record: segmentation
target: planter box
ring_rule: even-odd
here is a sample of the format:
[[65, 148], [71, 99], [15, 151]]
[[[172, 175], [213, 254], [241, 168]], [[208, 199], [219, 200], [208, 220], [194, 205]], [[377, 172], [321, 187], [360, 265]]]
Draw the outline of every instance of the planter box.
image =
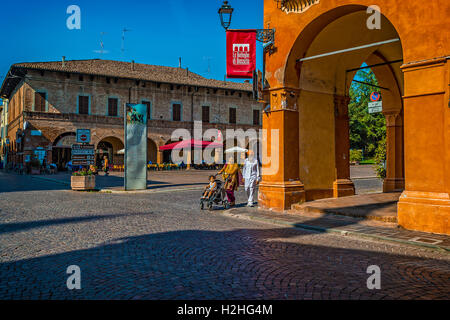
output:
[[72, 190], [80, 191], [87, 190], [94, 190], [96, 185], [95, 181], [95, 177], [94, 175], [90, 175], [88, 176], [71, 176], [71, 186]]

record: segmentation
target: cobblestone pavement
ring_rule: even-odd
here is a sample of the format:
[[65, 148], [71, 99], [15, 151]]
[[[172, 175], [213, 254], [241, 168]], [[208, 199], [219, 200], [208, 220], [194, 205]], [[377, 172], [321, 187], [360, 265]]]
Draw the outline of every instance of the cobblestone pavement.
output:
[[[51, 182], [20, 176], [0, 175], [0, 299], [450, 299], [450, 259], [448, 254], [423, 248], [324, 233], [316, 233], [260, 222], [233, 218], [222, 214], [217, 210], [211, 212], [198, 210], [199, 191], [119, 194], [97, 193], [75, 193], [68, 190], [59, 190], [61, 186]], [[68, 290], [66, 268], [71, 265], [78, 265], [81, 269], [81, 290]], [[366, 283], [369, 276], [366, 272], [369, 265], [378, 265], [381, 269], [381, 290], [368, 290]], [[238, 202], [244, 202], [242, 190], [238, 194]]]

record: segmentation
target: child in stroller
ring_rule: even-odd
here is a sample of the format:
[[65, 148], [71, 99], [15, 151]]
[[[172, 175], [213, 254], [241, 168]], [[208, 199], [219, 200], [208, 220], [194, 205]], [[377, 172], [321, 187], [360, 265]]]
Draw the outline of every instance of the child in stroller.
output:
[[224, 209], [229, 209], [229, 205], [224, 188], [223, 189], [224, 184], [221, 180], [217, 179], [215, 175], [211, 175], [209, 178], [210, 184], [205, 187], [203, 195], [200, 201], [200, 206], [202, 211], [206, 203], [208, 210], [212, 210], [214, 204], [222, 204], [224, 207]]

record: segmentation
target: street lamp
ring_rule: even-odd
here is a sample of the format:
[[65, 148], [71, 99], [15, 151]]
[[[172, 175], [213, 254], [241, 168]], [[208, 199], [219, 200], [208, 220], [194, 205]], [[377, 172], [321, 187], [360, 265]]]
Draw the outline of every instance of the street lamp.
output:
[[223, 5], [222, 6], [218, 11], [219, 17], [220, 15], [221, 24], [226, 31], [230, 26], [232, 17], [232, 15], [234, 9], [228, 3], [228, 1], [224, 1]]
[[[264, 51], [268, 51], [273, 54], [274, 49], [275, 33], [275, 29], [256, 29], [256, 40], [257, 40], [263, 43]], [[228, 3], [228, 1], [224, 1], [223, 5], [219, 9], [218, 11], [223, 28], [226, 30], [230, 27], [232, 15], [234, 9]]]

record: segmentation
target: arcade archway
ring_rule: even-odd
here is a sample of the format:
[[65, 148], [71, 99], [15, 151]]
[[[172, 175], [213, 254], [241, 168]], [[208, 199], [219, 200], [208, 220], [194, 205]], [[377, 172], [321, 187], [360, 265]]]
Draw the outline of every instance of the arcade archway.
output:
[[[403, 85], [403, 77], [399, 67], [403, 57], [402, 48], [399, 36], [394, 27], [386, 18], [382, 17], [383, 28], [379, 30], [368, 30], [365, 26], [368, 16], [364, 9], [336, 17], [321, 29], [317, 30], [317, 34], [300, 54], [302, 43], [294, 45], [286, 71], [286, 83], [297, 77], [295, 103], [298, 107], [299, 135], [299, 178], [304, 185], [306, 200], [354, 195], [355, 191], [353, 183], [350, 178], [349, 131], [348, 107], [350, 86], [359, 66], [365, 62], [369, 64], [377, 76], [380, 87], [386, 88], [383, 92], [384, 113], [395, 112], [400, 118], [402, 110], [401, 93]], [[392, 184], [385, 183], [387, 192], [390, 186], [395, 189], [395, 182], [403, 179], [402, 171], [397, 172], [390, 165], [388, 169]], [[395, 154], [389, 156], [390, 159], [402, 151], [396, 152], [396, 147], [402, 150], [402, 142], [398, 141], [397, 146], [390, 146], [396, 140], [389, 139], [387, 150]], [[295, 69], [290, 69], [291, 60], [295, 60]], [[386, 67], [381, 71], [376, 69]], [[325, 52], [330, 54], [322, 56]]]
[[56, 164], [59, 170], [66, 170], [66, 166], [69, 161], [71, 161], [71, 149], [73, 144], [76, 144], [76, 133], [72, 132], [65, 132], [57, 137], [53, 142], [52, 149], [52, 163]]
[[[446, 104], [449, 94], [448, 59], [450, 48], [447, 39], [449, 35], [445, 10], [450, 10], [450, 4], [444, 1], [432, 6], [418, 0], [411, 0], [401, 8], [389, 0], [357, 1], [343, 0], [339, 2], [321, 1], [305, 12], [287, 14], [276, 6], [273, 1], [265, 0], [265, 17], [277, 31], [276, 51], [266, 55], [266, 77], [270, 87], [266, 92], [266, 99], [270, 105], [270, 112], [263, 117], [263, 129], [270, 130], [275, 129], [280, 131], [280, 141], [265, 140], [267, 148], [275, 147], [279, 154], [280, 162], [278, 173], [264, 175], [260, 186], [260, 206], [278, 209], [289, 209], [292, 204], [318, 198], [347, 196], [355, 192], [349, 173], [348, 120], [348, 90], [357, 68], [364, 62], [371, 66], [379, 81], [379, 85], [387, 89], [383, 94], [383, 111], [387, 124], [387, 177], [384, 184], [385, 191], [405, 189], [398, 204], [398, 223], [407, 228], [443, 233], [450, 233], [448, 218], [450, 214], [450, 178], [449, 167], [445, 165], [450, 159], [449, 131], [445, 129], [450, 121], [450, 113]], [[381, 28], [368, 28], [367, 7], [374, 5], [381, 9]], [[417, 18], [413, 24], [409, 21], [412, 15]]]
[[118, 151], [124, 150], [124, 145], [121, 139], [111, 136], [110, 137], [106, 137], [100, 140], [97, 145], [96, 150], [96, 167], [102, 167], [102, 161], [106, 155], [111, 165], [124, 165], [124, 154]]
[[147, 141], [147, 163], [151, 162], [152, 164], [156, 164], [158, 159], [158, 149], [156, 144], [152, 139], [148, 138]]

